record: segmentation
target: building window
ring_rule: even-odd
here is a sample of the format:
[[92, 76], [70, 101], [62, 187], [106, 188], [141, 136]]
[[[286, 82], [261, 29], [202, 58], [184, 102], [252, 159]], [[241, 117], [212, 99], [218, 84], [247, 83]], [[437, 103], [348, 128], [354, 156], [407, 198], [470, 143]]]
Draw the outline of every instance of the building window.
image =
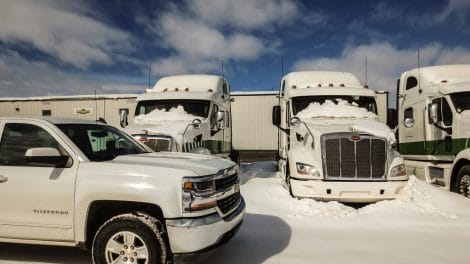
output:
[[51, 110], [42, 110], [42, 116], [51, 116]]

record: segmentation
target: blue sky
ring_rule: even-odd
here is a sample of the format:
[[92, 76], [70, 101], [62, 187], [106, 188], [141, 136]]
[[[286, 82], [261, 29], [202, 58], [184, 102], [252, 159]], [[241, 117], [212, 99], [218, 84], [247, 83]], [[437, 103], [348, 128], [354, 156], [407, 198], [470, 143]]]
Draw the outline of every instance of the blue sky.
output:
[[470, 63], [470, 0], [416, 1], [345, 1], [235, 0], [129, 1], [122, 0], [108, 1], [1, 0], [0, 5], [0, 97], [88, 94], [96, 93], [141, 93], [148, 85], [148, 65], [151, 64], [151, 84], [155, 83], [160, 76], [183, 73], [200, 73], [221, 74], [221, 62], [224, 61], [224, 72], [231, 82], [233, 91], [258, 90], [276, 90], [281, 76], [281, 58], [284, 57], [284, 73], [297, 70], [341, 70], [355, 73], [361, 81], [365, 82], [364, 60], [368, 60], [368, 85], [374, 89], [395, 92], [395, 83], [400, 73], [417, 66], [417, 50], [420, 49], [420, 62], [422, 66], [442, 64]]

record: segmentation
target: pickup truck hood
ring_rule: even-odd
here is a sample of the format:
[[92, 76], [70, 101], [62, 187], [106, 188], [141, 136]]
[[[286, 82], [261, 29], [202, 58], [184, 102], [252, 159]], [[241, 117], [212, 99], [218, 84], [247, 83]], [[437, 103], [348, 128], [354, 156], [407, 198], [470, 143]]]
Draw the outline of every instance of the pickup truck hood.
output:
[[190, 170], [199, 175], [207, 175], [216, 173], [221, 170], [236, 165], [231, 161], [207, 155], [201, 155], [185, 153], [171, 152], [159, 152], [157, 153], [149, 153], [134, 155], [127, 155], [119, 156], [112, 160], [111, 163], [122, 164], [164, 167], [185, 170]]
[[388, 126], [373, 119], [335, 118], [337, 119], [315, 118], [311, 118], [309, 119], [302, 119], [306, 124], [312, 132], [318, 136], [329, 133], [349, 132], [356, 131], [360, 133], [366, 133], [375, 136], [379, 137], [386, 138], [389, 143], [392, 144], [395, 142], [395, 137], [393, 132]]

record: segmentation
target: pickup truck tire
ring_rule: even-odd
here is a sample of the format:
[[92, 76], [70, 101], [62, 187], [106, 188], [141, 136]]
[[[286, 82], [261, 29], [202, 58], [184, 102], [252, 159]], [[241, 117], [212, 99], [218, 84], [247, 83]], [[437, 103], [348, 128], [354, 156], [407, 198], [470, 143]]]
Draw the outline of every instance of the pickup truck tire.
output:
[[138, 264], [142, 263], [155, 264], [162, 264], [166, 263], [168, 254], [168, 248], [165, 239], [164, 227], [158, 219], [144, 213], [136, 212], [134, 213], [124, 214], [116, 216], [105, 222], [98, 230], [93, 241], [92, 254], [94, 264], [121, 263], [133, 263]]
[[470, 198], [470, 165], [464, 165], [459, 171], [455, 180], [452, 190], [453, 191], [462, 195]]

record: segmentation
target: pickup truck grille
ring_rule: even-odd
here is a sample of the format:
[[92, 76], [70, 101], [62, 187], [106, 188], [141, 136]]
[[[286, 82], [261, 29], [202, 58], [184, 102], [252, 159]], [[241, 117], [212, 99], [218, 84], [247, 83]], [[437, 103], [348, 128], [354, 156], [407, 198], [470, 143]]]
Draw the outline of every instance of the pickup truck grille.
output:
[[227, 177], [221, 178], [215, 180], [215, 184], [216, 192], [224, 191], [238, 182], [238, 174], [233, 174]]
[[226, 214], [236, 206], [237, 206], [241, 198], [240, 192], [237, 192], [227, 197], [217, 201], [217, 205], [223, 214]]
[[323, 159], [325, 179], [336, 180], [382, 180], [385, 178], [386, 162], [387, 158], [386, 149], [386, 139], [366, 135], [361, 135], [360, 140], [354, 141], [351, 139], [352, 133], [342, 133], [340, 134], [331, 134], [323, 136]]

